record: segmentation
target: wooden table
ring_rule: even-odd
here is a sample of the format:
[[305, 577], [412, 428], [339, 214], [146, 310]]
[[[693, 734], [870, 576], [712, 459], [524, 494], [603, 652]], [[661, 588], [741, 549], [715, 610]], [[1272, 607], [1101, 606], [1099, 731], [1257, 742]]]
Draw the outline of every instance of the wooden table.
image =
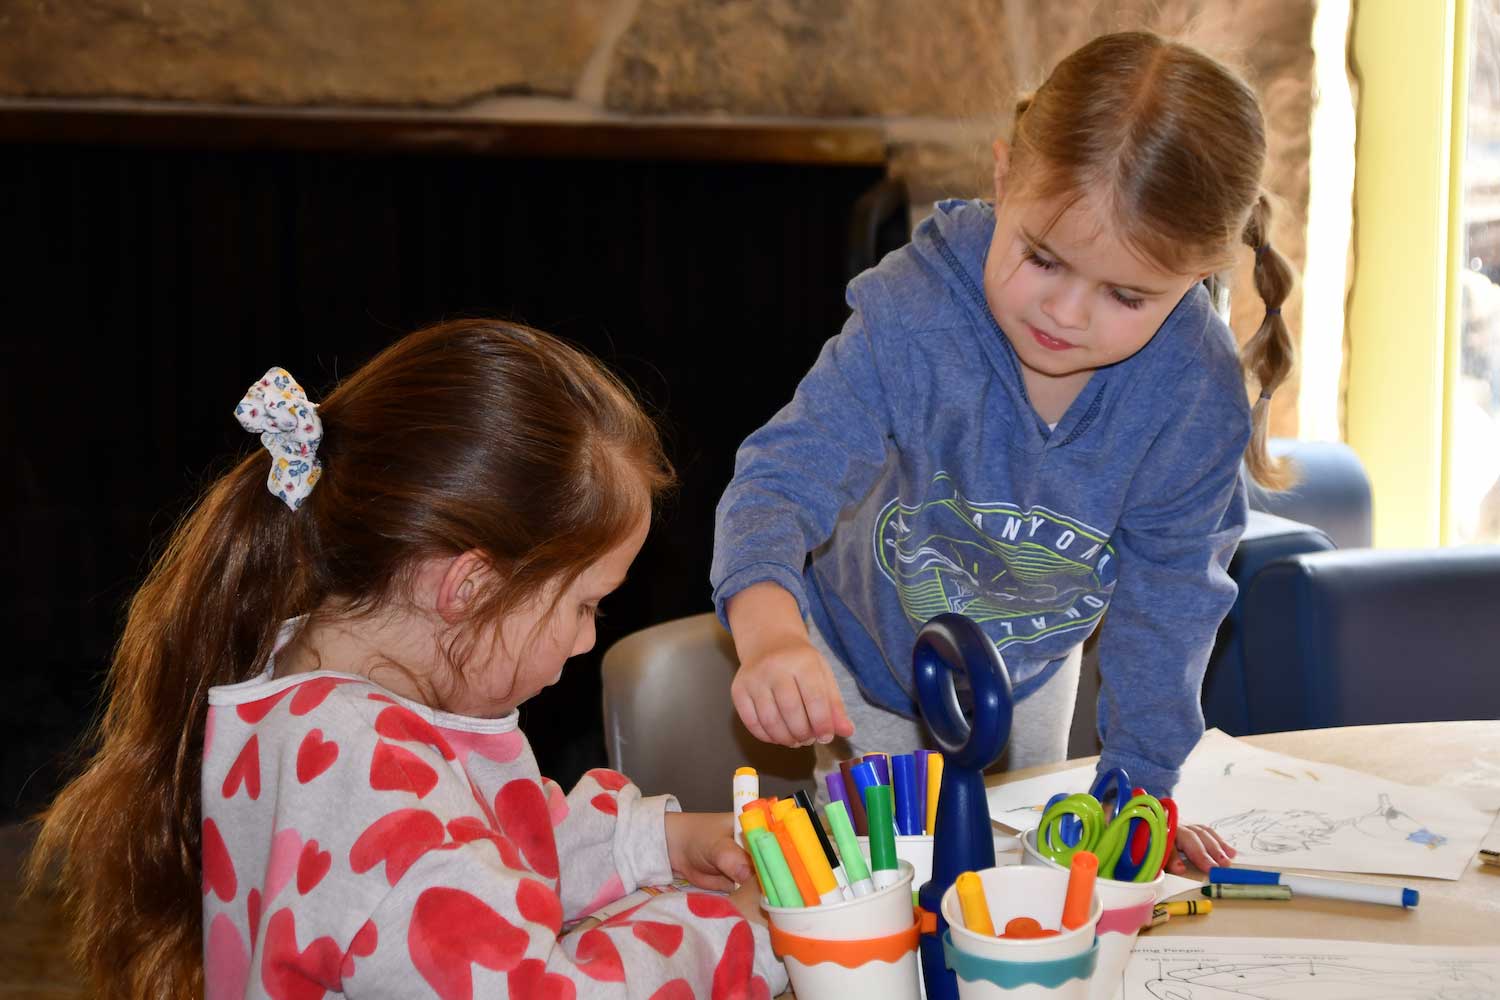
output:
[[[1179, 936], [1316, 938], [1428, 945], [1500, 945], [1500, 869], [1473, 860], [1459, 881], [1410, 877], [1351, 876], [1358, 879], [1410, 886], [1421, 891], [1420, 905], [1411, 911], [1389, 906], [1300, 897], [1290, 902], [1226, 900], [1205, 917], [1175, 919], [1146, 933], [1153, 937]], [[1500, 787], [1500, 721], [1466, 721], [1355, 727], [1240, 737], [1251, 745], [1309, 760], [1339, 765], [1407, 784], [1438, 787]], [[990, 777], [989, 784], [1001, 784], [1092, 762], [1095, 757]], [[1308, 871], [1311, 875], [1339, 876], [1335, 873]]]

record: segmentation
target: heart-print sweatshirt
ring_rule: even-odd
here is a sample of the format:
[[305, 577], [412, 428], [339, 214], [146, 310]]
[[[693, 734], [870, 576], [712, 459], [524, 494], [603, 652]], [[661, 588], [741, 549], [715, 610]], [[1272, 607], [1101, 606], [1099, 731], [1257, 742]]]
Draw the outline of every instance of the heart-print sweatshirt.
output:
[[770, 997], [788, 983], [764, 928], [750, 924], [722, 894], [665, 892], [594, 927], [564, 934], [564, 925], [638, 888], [671, 882], [663, 813], [678, 806], [670, 796], [647, 797], [617, 772], [593, 769], [567, 794], [541, 774], [516, 718], [478, 719], [442, 713], [392, 694], [363, 677], [320, 671], [273, 679], [269, 670], [261, 678], [211, 690], [202, 779], [203, 930], [207, 997], [349, 998], [594, 997]]

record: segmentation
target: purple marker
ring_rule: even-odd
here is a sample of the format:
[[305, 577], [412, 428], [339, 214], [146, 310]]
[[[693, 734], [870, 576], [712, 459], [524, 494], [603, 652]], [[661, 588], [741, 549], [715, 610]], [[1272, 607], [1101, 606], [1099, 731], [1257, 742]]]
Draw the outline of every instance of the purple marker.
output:
[[926, 804], [927, 800], [926, 790], [927, 784], [927, 758], [931, 755], [932, 751], [925, 749], [915, 750], [913, 756], [916, 786], [917, 790], [917, 800], [920, 806], [919, 828], [917, 832], [923, 834], [931, 833], [925, 829]]
[[825, 776], [825, 781], [829, 795], [829, 802], [842, 802], [847, 812], [849, 808], [848, 797], [841, 774], [835, 772]]
[[891, 785], [891, 779], [887, 755], [883, 753], [872, 753], [864, 756], [862, 761], [873, 765], [880, 784]]

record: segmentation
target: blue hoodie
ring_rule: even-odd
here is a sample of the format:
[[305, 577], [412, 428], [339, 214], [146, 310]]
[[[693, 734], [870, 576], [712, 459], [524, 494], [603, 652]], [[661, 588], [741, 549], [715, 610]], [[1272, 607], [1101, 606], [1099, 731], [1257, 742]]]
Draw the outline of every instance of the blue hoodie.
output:
[[828, 341], [791, 401], [740, 447], [733, 479], [719, 503], [711, 577], [719, 617], [731, 595], [767, 579], [789, 590], [875, 705], [916, 717], [911, 657], [915, 629], [938, 612], [957, 611], [980, 623], [1003, 656], [1019, 703], [1048, 680], [1111, 608], [1099, 645], [1101, 768], [1123, 766], [1136, 784], [1163, 795], [1175, 785], [1180, 765], [1202, 734], [1201, 679], [1217, 631], [1237, 592], [1226, 568], [1246, 521], [1246, 497], [1239, 466], [1250, 432], [1250, 416], [1234, 339], [1196, 283], [1145, 346], [1129, 359], [1097, 370], [1051, 431], [1029, 403], [1017, 357], [990, 312], [983, 291], [983, 268], [996, 219], [985, 202], [946, 201], [916, 229], [913, 241], [849, 283], [847, 300], [853, 311], [841, 334]]

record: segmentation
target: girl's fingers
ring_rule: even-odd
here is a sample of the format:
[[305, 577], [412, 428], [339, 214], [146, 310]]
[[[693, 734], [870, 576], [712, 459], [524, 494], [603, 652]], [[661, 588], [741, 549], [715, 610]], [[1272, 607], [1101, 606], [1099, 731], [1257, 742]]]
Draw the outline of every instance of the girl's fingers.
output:
[[791, 739], [784, 745], [793, 746], [801, 745], [813, 738], [813, 732], [808, 720], [801, 691], [794, 676], [787, 676], [776, 681], [774, 692], [774, 698], [784, 726]]

